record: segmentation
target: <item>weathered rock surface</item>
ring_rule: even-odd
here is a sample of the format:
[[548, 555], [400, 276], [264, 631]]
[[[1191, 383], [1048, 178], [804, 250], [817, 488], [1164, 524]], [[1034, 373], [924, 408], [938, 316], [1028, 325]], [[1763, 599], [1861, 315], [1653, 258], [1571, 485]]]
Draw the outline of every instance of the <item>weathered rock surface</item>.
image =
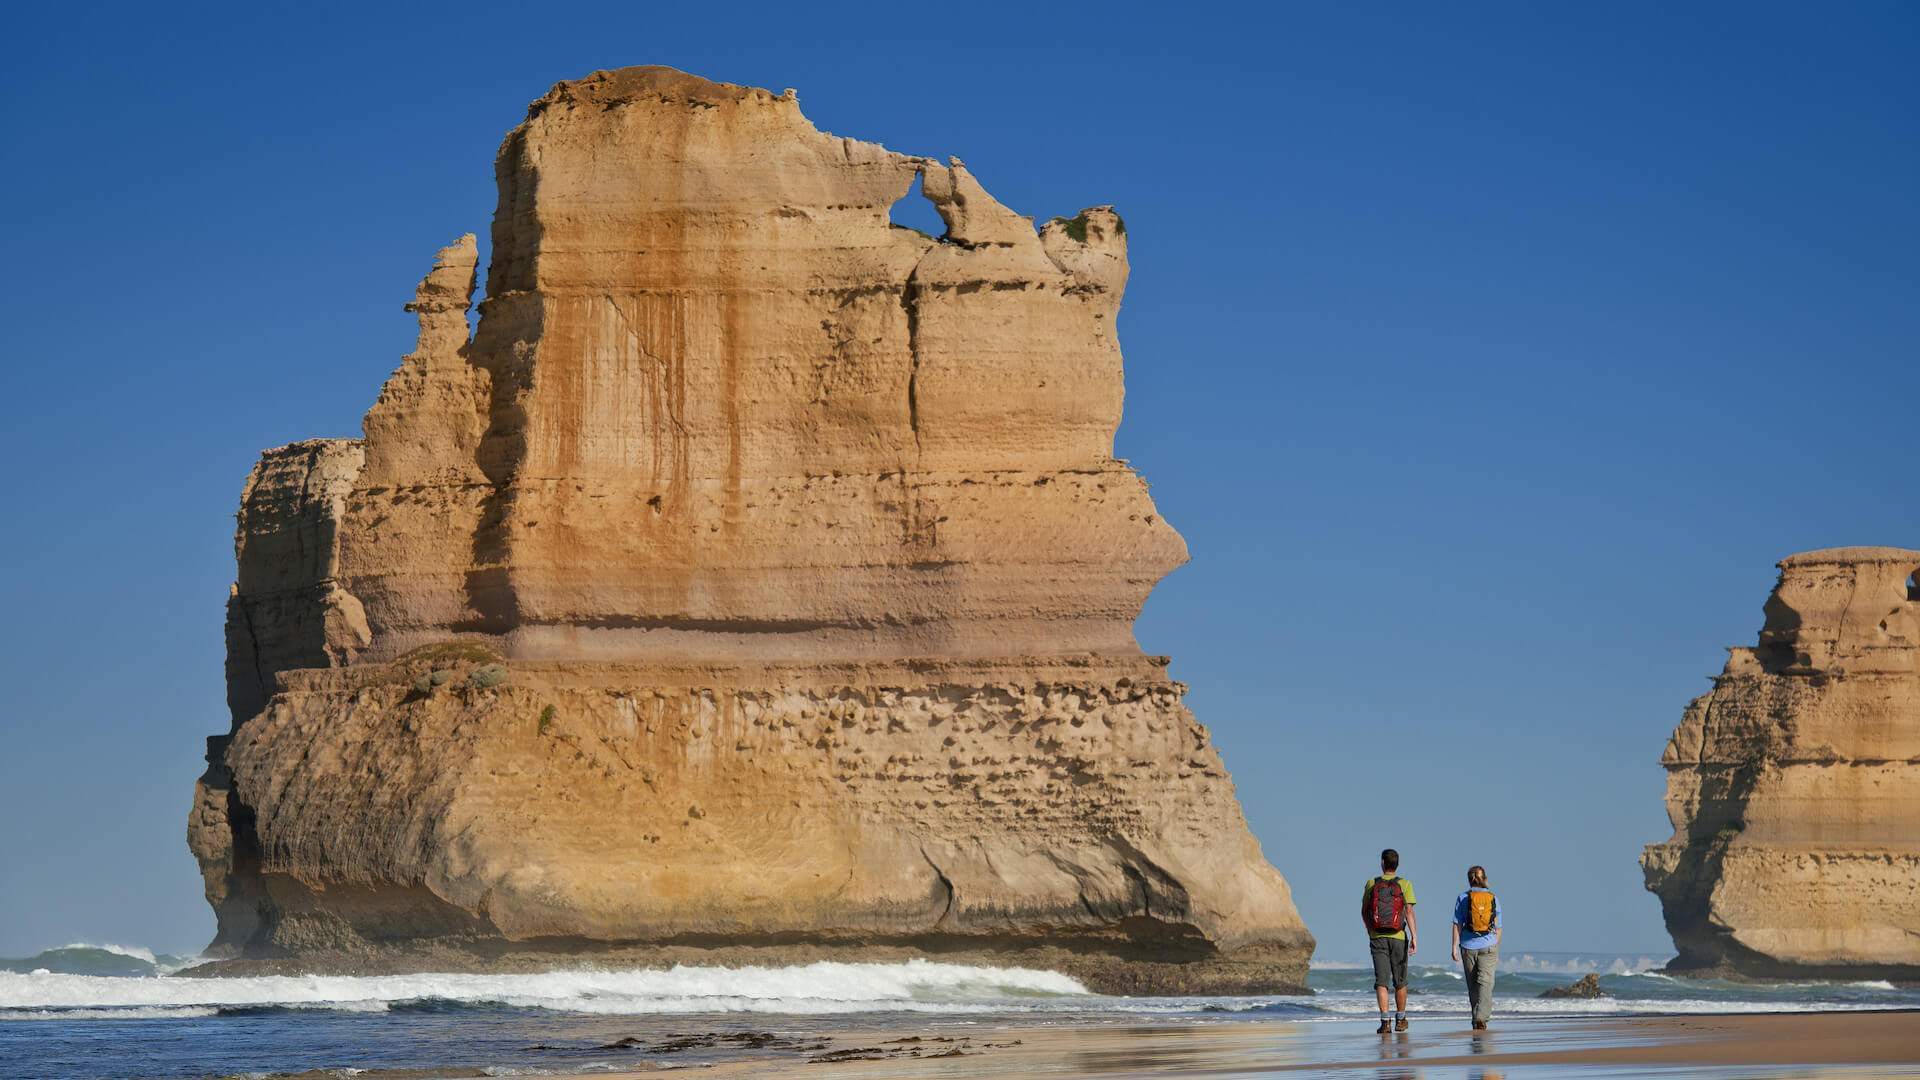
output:
[[[228, 635], [232, 734], [213, 739], [189, 828], [228, 956], [371, 966], [506, 961], [592, 949], [637, 959], [716, 960], [935, 954], [1064, 967], [1107, 989], [1250, 991], [1302, 986], [1312, 941], [1245, 824], [1220, 758], [1158, 659], [1141, 655], [1130, 626], [1151, 587], [1187, 556], [1135, 473], [1111, 454], [1124, 391], [1114, 321], [1127, 275], [1125, 226], [1104, 206], [1041, 228], [995, 201], [957, 159], [944, 164], [816, 131], [792, 97], [635, 67], [556, 85], [501, 145], [487, 297], [471, 340], [466, 319], [478, 261], [472, 236], [443, 249], [412, 303], [420, 338], [365, 419], [365, 439], [305, 442], [265, 453], [243, 494]], [[917, 176], [948, 227], [938, 240], [888, 222]]]
[[1676, 969], [1710, 969], [1759, 977], [1920, 978], [1920, 664], [1920, 594], [1911, 583], [1920, 551], [1886, 548], [1840, 548], [1793, 555], [1782, 562], [1757, 648], [1734, 648], [1712, 691], [1690, 704], [1662, 759], [1669, 776], [1667, 803], [1676, 835], [1647, 849], [1642, 859], [1649, 889], [1659, 894], [1677, 950]]

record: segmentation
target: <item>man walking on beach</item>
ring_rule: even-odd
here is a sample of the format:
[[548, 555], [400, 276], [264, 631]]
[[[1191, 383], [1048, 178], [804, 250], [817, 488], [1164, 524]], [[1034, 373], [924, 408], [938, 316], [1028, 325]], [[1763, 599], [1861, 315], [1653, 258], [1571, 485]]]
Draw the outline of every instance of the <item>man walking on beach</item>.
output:
[[1463, 974], [1469, 998], [1473, 1030], [1486, 1030], [1490, 1020], [1499, 942], [1501, 937], [1501, 909], [1497, 896], [1489, 890], [1486, 870], [1477, 864], [1468, 870], [1468, 889], [1457, 898], [1453, 922], [1452, 959], [1463, 962]]
[[[1385, 849], [1380, 856], [1381, 874], [1367, 882], [1363, 894], [1361, 914], [1368, 933], [1380, 1022], [1377, 1031], [1381, 1034], [1409, 1029], [1406, 1011], [1408, 957], [1417, 952], [1417, 923], [1414, 916], [1415, 894], [1411, 883], [1398, 876], [1399, 856], [1395, 849]], [[1394, 991], [1395, 1010], [1391, 1022], [1388, 1013], [1389, 987]]]

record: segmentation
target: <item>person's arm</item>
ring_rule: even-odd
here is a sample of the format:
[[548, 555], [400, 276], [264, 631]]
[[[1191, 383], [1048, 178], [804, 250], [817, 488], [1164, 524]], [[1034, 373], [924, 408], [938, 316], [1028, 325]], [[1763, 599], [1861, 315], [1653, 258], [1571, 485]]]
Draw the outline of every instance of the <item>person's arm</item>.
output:
[[1496, 895], [1494, 903], [1494, 919], [1493, 923], [1494, 939], [1494, 948], [1498, 948], [1501, 940], [1503, 919], [1500, 903]]
[[1408, 926], [1408, 954], [1412, 955], [1417, 952], [1417, 919], [1414, 904], [1409, 904], [1407, 908]]
[[1460, 961], [1460, 947], [1461, 927], [1456, 913], [1456, 917], [1452, 924], [1451, 931], [1450, 955], [1452, 960]]

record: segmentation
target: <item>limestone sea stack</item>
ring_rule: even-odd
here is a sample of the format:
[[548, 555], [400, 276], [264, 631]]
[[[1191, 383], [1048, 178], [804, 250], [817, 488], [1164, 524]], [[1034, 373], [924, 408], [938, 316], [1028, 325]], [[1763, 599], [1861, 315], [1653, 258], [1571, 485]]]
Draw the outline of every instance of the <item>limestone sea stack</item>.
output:
[[[188, 833], [219, 920], [214, 956], [358, 970], [543, 963], [562, 956], [648, 963], [754, 963], [922, 957], [1058, 968], [1112, 992], [1272, 992], [1303, 986], [1312, 940], [1247, 826], [1219, 754], [1159, 658], [1141, 654], [1131, 624], [1154, 584], [1188, 557], [1138, 475], [1112, 454], [1124, 389], [1114, 322], [1128, 273], [1126, 227], [1108, 206], [1035, 226], [991, 197], [956, 158], [943, 163], [816, 131], [794, 97], [641, 66], [561, 83], [534, 104], [497, 153], [499, 200], [477, 330], [467, 331], [478, 256], [472, 235], [443, 249], [413, 299], [420, 337], [365, 418], [363, 439], [310, 440], [264, 453], [242, 495], [227, 631], [231, 734], [212, 738]], [[947, 226], [938, 239], [888, 222], [917, 178]]]
[[1674, 838], [1648, 847], [1642, 859], [1648, 888], [1659, 895], [1678, 954], [1671, 968], [1763, 977], [1920, 980], [1920, 664], [1920, 593], [1912, 582], [1920, 551], [1891, 548], [1840, 548], [1793, 555], [1782, 562], [1757, 647], [1734, 649], [1713, 690], [1690, 704], [1663, 757]]

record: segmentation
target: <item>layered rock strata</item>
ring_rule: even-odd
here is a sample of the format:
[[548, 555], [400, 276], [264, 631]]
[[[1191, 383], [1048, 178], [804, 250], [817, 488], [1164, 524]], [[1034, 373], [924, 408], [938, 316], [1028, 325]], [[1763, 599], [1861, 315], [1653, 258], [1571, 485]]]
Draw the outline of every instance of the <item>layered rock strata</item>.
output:
[[[793, 97], [635, 67], [556, 85], [502, 143], [487, 295], [471, 338], [467, 316], [478, 260], [472, 236], [444, 249], [414, 297], [420, 339], [366, 417], [364, 439], [304, 442], [265, 453], [243, 494], [228, 637], [232, 733], [213, 740], [189, 829], [220, 924], [216, 954], [364, 966], [514, 962], [585, 950], [642, 960], [756, 960], [934, 955], [1061, 967], [1112, 991], [1272, 991], [1302, 986], [1312, 940], [1246, 826], [1220, 758], [1159, 659], [1141, 655], [1130, 628], [1149, 590], [1187, 555], [1134, 472], [1111, 454], [1124, 388], [1114, 323], [1127, 274], [1125, 226], [1106, 206], [1036, 227], [990, 197], [966, 168], [816, 131]], [[888, 223], [917, 178], [947, 226], [939, 239]]]
[[1648, 888], [1659, 895], [1679, 955], [1671, 967], [1765, 977], [1920, 980], [1920, 665], [1920, 591], [1913, 583], [1920, 552], [1893, 548], [1838, 548], [1795, 555], [1783, 560], [1756, 648], [1734, 648], [1712, 691], [1690, 704], [1662, 759], [1668, 773], [1668, 810], [1676, 833], [1668, 842], [1649, 846], [1642, 860]]

